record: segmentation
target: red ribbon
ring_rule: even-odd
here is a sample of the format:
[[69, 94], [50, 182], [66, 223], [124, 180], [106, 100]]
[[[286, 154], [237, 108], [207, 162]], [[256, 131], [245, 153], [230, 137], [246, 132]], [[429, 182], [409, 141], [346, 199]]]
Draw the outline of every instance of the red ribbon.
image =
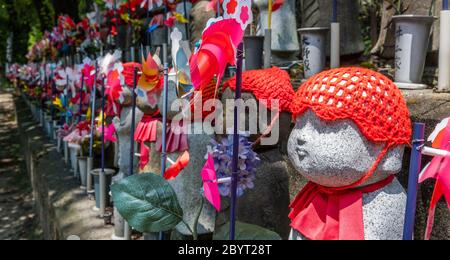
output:
[[292, 210], [289, 216], [291, 220], [291, 227], [299, 232], [308, 239], [313, 240], [364, 240], [363, 205], [362, 201], [364, 193], [369, 193], [374, 192], [390, 184], [394, 179], [393, 175], [382, 181], [362, 188], [339, 191], [327, 188], [311, 182], [306, 185], [304, 189], [300, 192], [290, 206]]

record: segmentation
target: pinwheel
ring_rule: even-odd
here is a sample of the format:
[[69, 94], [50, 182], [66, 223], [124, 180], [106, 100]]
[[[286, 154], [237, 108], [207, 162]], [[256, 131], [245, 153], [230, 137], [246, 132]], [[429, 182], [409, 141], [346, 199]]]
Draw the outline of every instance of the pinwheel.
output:
[[94, 84], [95, 76], [95, 67], [90, 65], [91, 64], [87, 63], [83, 66], [82, 73], [86, 86], [89, 87], [89, 90], [92, 91], [92, 88]]
[[[121, 95], [122, 90], [122, 86], [126, 83], [125, 82], [123, 75], [122, 76], [123, 68], [122, 63], [116, 63], [113, 69], [108, 73], [107, 78], [106, 90], [105, 93], [108, 99], [108, 106], [111, 106], [113, 110], [114, 114], [118, 114], [120, 110], [120, 108], [118, 102]], [[111, 109], [105, 109], [109, 112], [110, 112]], [[106, 114], [110, 115], [110, 113]]]
[[192, 82], [196, 90], [200, 89], [204, 85], [208, 83], [216, 74], [219, 82], [227, 65], [227, 64], [236, 65], [236, 47], [242, 40], [244, 32], [238, 22], [233, 19], [225, 19], [219, 18], [213, 21], [210, 20], [211, 25], [207, 27], [202, 36], [202, 42], [197, 52], [192, 55], [190, 61], [190, 69]]
[[223, 3], [224, 13], [224, 17], [214, 18], [210, 19], [206, 28], [202, 35], [202, 39], [201, 44], [196, 53], [193, 54], [190, 61], [191, 78], [196, 91], [206, 84], [216, 75], [219, 83], [222, 77], [227, 64], [236, 65], [236, 50], [238, 46], [242, 41], [245, 29], [252, 21], [251, 0], [243, 0], [238, 2], [237, 0], [225, 0]]
[[173, 65], [175, 71], [177, 75], [178, 89], [179, 95], [183, 96], [191, 92], [192, 92], [192, 85], [190, 72], [189, 61], [189, 57], [191, 56], [191, 52], [189, 46], [189, 42], [182, 40], [182, 33], [177, 29], [179, 28], [174, 28], [171, 34]]
[[[105, 127], [104, 140], [107, 141], [112, 142], [116, 142], [117, 140], [115, 136], [116, 130], [114, 124], [111, 124], [107, 127]], [[97, 130], [101, 135], [102, 133], [102, 126], [100, 125], [97, 129]]]
[[166, 171], [164, 175], [164, 178], [167, 180], [174, 180], [180, 174], [182, 170], [188, 166], [190, 158], [190, 155], [188, 151], [185, 151], [177, 160], [176, 162], [172, 163], [172, 164]]
[[429, 241], [434, 223], [434, 218], [436, 206], [439, 200], [443, 197], [446, 199], [448, 206], [450, 210], [450, 117], [441, 122], [427, 140], [433, 143], [433, 148], [448, 151], [447, 156], [435, 156], [431, 162], [425, 168], [421, 174], [419, 180], [419, 184], [429, 179], [435, 179], [436, 182], [429, 209], [425, 239]]
[[214, 160], [212, 155], [208, 152], [206, 163], [204, 167], [201, 172], [201, 175], [203, 183], [203, 189], [205, 198], [212, 204], [219, 213], [221, 209], [221, 199], [218, 186], [217, 175], [215, 169]]
[[111, 71], [112, 70], [116, 62], [120, 61], [122, 54], [122, 52], [117, 50], [112, 54], [108, 53], [108, 54], [103, 57], [104, 58], [99, 59], [99, 65], [101, 74], [107, 76], [110, 70]]
[[142, 57], [142, 74], [138, 82], [138, 87], [144, 91], [149, 92], [153, 90], [157, 87], [161, 87], [160, 66], [160, 62], [158, 63], [159, 59], [156, 55], [152, 57], [150, 53], [145, 61], [144, 57]]

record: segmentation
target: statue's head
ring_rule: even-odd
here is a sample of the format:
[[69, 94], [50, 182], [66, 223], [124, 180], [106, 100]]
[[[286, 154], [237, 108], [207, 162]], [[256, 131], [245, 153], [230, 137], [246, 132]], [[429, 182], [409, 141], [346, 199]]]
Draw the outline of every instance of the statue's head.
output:
[[[266, 131], [270, 131], [267, 136], [271, 136], [277, 130], [277, 141], [271, 145], [279, 144], [280, 140], [288, 136], [290, 130], [291, 118], [289, 106], [295, 93], [292, 86], [288, 73], [276, 67], [268, 69], [248, 71], [243, 73], [242, 80], [242, 98], [244, 107], [239, 115], [240, 127], [242, 131], [251, 131], [250, 139], [254, 141], [261, 137]], [[234, 118], [234, 106], [226, 106], [227, 101], [234, 100], [235, 96], [236, 82], [236, 78], [232, 78], [224, 84], [222, 98], [222, 102], [224, 106], [224, 124], [230, 126], [232, 122], [226, 122]]]
[[291, 109], [296, 125], [290, 136], [288, 144], [288, 154], [295, 168], [307, 179], [322, 186], [337, 188], [350, 188], [368, 185], [383, 180], [389, 176], [397, 173], [401, 170], [403, 153], [405, 145], [409, 143], [411, 136], [411, 124], [407, 107], [401, 93], [391, 80], [380, 74], [370, 70], [359, 68], [343, 68], [323, 72], [313, 77], [301, 86], [292, 103]]

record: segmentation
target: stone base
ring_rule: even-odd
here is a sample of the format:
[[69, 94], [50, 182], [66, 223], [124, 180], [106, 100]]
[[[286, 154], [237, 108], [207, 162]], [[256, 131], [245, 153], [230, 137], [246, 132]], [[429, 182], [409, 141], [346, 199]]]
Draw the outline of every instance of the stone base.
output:
[[111, 236], [111, 240], [116, 241], [125, 241], [126, 240], [125, 237], [119, 237], [114, 234]]
[[421, 90], [426, 89], [429, 87], [425, 84], [421, 84], [409, 83], [405, 83], [395, 82], [395, 84], [399, 89], [412, 90]]

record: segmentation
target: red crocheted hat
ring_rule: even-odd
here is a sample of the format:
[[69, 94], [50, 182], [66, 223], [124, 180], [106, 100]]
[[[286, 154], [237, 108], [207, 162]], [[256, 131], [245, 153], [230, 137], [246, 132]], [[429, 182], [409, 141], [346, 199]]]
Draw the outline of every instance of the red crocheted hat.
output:
[[331, 121], [342, 119], [351, 119], [357, 124], [361, 132], [370, 140], [376, 142], [387, 142], [394, 145], [405, 144], [409, 143], [411, 136], [411, 125], [408, 108], [400, 90], [396, 87], [392, 81], [383, 75], [374, 71], [362, 68], [340, 68], [323, 72], [311, 78], [301, 86], [292, 103], [291, 108], [294, 118], [305, 112], [308, 108], [313, 110], [317, 116], [324, 120]]
[[[290, 105], [295, 94], [291, 83], [289, 74], [277, 67], [274, 67], [269, 69], [248, 71], [244, 72], [242, 76], [242, 91], [246, 92], [250, 92], [259, 100], [279, 100], [280, 112], [286, 111], [290, 111]], [[229, 88], [235, 91], [236, 85], [236, 76], [224, 83], [223, 90]], [[271, 102], [268, 102], [267, 107], [271, 109]]]
[[[125, 84], [129, 87], [133, 87], [134, 83], [134, 69], [137, 68], [138, 68], [138, 72], [142, 70], [142, 68], [141, 64], [133, 62], [129, 62], [131, 63], [127, 63], [123, 64], [123, 71], [122, 73], [125, 79]], [[136, 83], [139, 81], [140, 75], [138, 74]]]
[[392, 81], [383, 75], [368, 69], [350, 67], [352, 68], [339, 68], [323, 72], [314, 76], [304, 83], [296, 94], [291, 105], [291, 111], [295, 119], [309, 108], [322, 120], [331, 121], [347, 119], [352, 120], [367, 139], [374, 142], [382, 142], [386, 144], [375, 164], [366, 176], [356, 183], [341, 189], [356, 187], [368, 179], [374, 172], [389, 149], [397, 145], [408, 144], [411, 138], [412, 128], [408, 109], [402, 94]]

